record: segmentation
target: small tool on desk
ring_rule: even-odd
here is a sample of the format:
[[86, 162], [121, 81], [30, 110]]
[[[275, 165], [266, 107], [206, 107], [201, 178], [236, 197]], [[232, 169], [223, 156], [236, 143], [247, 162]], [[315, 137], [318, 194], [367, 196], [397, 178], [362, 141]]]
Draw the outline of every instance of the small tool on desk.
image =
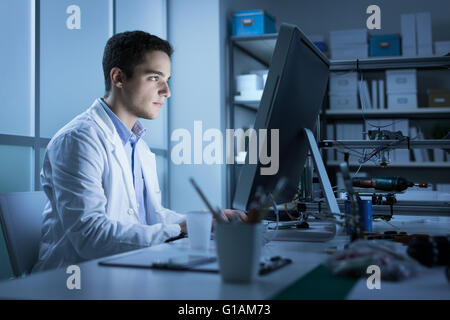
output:
[[395, 191], [400, 192], [405, 190], [409, 187], [415, 186], [421, 188], [427, 188], [428, 185], [425, 183], [414, 183], [405, 179], [406, 178], [395, 176], [382, 176], [384, 177], [362, 178], [353, 178], [352, 183], [353, 187], [368, 188], [373, 188], [378, 190], [389, 191]]
[[220, 210], [218, 211], [214, 210], [213, 208], [201, 190], [193, 178], [190, 178], [189, 180], [203, 201], [216, 219], [220, 222], [225, 222], [221, 215], [221, 211]]

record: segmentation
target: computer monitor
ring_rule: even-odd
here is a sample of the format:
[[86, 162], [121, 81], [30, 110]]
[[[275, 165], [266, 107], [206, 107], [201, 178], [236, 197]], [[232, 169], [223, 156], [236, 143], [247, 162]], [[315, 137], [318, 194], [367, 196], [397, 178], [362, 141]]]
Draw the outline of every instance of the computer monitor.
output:
[[237, 182], [232, 206], [236, 209], [247, 210], [253, 198], [257, 188], [261, 187], [264, 193], [271, 193], [281, 177], [287, 177], [287, 184], [277, 198], [277, 203], [283, 203], [291, 201], [296, 192], [306, 159], [309, 146], [304, 128], [314, 130], [326, 91], [329, 73], [329, 60], [315, 46], [297, 26], [286, 24], [282, 24], [280, 30], [271, 62], [266, 83], [254, 125], [256, 132], [260, 129], [267, 129], [267, 149], [270, 154], [271, 147], [270, 129], [279, 129], [279, 168], [277, 173], [272, 175], [263, 175], [260, 170], [263, 166], [258, 160], [256, 165], [248, 162], [249, 154], [247, 153], [246, 162], [241, 168]]

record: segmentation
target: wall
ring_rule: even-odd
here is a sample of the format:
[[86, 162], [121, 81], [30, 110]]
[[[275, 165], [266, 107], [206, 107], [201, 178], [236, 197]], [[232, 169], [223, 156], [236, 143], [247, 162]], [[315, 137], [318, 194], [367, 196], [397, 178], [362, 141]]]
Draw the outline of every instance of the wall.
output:
[[[202, 121], [204, 133], [208, 128], [224, 129], [224, 108], [223, 67], [221, 63], [223, 56], [223, 39], [218, 39], [221, 32], [220, 0], [168, 0], [169, 19], [168, 28], [169, 39], [175, 50], [172, 60], [172, 95], [170, 99], [169, 120], [169, 133], [181, 128], [190, 131], [192, 142], [192, 149], [194, 144], [194, 121]], [[194, 177], [197, 182], [213, 205], [223, 206], [225, 202], [225, 165], [189, 164], [176, 164], [169, 162], [170, 181], [169, 185], [170, 193], [170, 204], [172, 209], [183, 212], [205, 208], [205, 206], [189, 182], [189, 177]], [[170, 143], [171, 149], [179, 142], [175, 141]], [[202, 143], [204, 147], [209, 143]], [[193, 162], [193, 150], [191, 156]]]

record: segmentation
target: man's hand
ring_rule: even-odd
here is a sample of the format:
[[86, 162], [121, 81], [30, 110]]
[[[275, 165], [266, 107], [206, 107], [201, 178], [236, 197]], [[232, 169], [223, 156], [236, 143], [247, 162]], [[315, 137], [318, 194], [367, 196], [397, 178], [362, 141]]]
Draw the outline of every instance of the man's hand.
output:
[[184, 221], [179, 224], [179, 225], [181, 229], [181, 233], [182, 232], [186, 234], [187, 234], [187, 228], [186, 221]]
[[221, 214], [222, 218], [226, 221], [231, 221], [236, 220], [244, 222], [247, 221], [247, 216], [244, 212], [240, 210], [224, 209], [222, 211], [221, 209]]

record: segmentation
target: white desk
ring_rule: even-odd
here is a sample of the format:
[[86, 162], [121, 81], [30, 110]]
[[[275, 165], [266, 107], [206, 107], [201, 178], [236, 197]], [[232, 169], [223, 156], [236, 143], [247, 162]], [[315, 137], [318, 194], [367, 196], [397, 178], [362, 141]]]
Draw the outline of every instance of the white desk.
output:
[[[186, 300], [243, 299], [247, 300], [258, 299], [268, 299], [313, 269], [329, 256], [323, 250], [334, 245], [342, 247], [347, 241], [347, 237], [339, 236], [331, 241], [324, 243], [292, 242], [271, 242], [264, 247], [263, 254], [267, 256], [281, 255], [292, 259], [293, 263], [267, 275], [258, 277], [256, 281], [250, 284], [227, 284], [222, 282], [219, 274], [192, 272], [186, 272], [99, 266], [98, 261], [105, 258], [79, 263], [81, 271], [81, 290], [69, 290], [66, 286], [67, 279], [70, 275], [65, 273], [65, 269], [58, 269], [31, 275], [25, 278], [0, 282], [0, 298], [15, 299], [167, 299]], [[450, 299], [450, 285], [445, 278], [443, 268], [432, 268], [422, 276], [397, 283], [382, 282], [382, 289], [377, 291], [366, 289], [365, 279], [360, 280], [347, 298], [354, 299]], [[401, 221], [417, 221], [411, 224], [424, 232], [440, 234], [450, 232], [450, 218], [442, 217], [437, 220], [425, 220], [418, 217], [399, 217], [394, 218], [391, 223], [406, 230], [407, 223]], [[181, 251], [185, 253], [189, 249], [187, 238], [175, 242], [142, 249], [152, 257], [172, 256]], [[377, 222], [373, 228], [377, 230], [392, 230], [392, 227], [383, 222]], [[210, 252], [214, 252], [213, 245]]]

